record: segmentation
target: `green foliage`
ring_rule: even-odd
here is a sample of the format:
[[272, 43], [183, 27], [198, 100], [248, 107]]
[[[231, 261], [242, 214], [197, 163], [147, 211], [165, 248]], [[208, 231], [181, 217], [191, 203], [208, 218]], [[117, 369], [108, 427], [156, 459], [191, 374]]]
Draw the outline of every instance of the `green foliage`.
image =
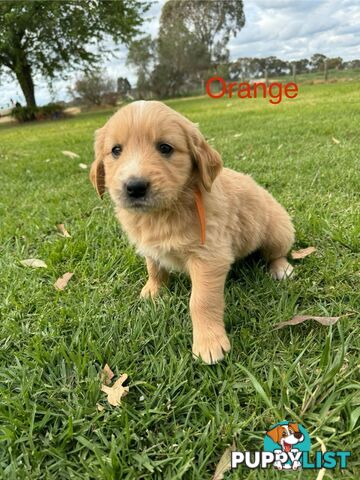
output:
[[11, 115], [15, 118], [20, 122], [25, 122], [35, 120], [35, 117], [39, 110], [39, 107], [33, 106], [28, 107], [26, 106], [17, 106], [17, 107], [12, 108]]
[[[92, 162], [94, 131], [103, 125], [114, 110], [86, 114], [64, 121], [0, 127], [0, 169], [6, 191], [0, 203], [0, 399], [0, 478], [6, 480], [181, 480], [210, 480], [221, 455], [234, 438], [238, 450], [261, 450], [265, 431], [280, 418], [300, 421], [309, 431], [315, 451], [321, 449], [315, 438], [320, 437], [328, 451], [352, 450], [348, 470], [328, 471], [324, 479], [360, 479], [359, 436], [359, 364], [360, 338], [359, 305], [360, 277], [359, 159], [360, 82], [302, 86], [298, 97], [275, 106], [264, 99], [245, 100], [201, 98], [170, 100], [169, 105], [199, 124], [203, 133], [222, 155], [225, 165], [250, 174], [288, 208], [296, 228], [296, 249], [314, 244], [318, 252], [295, 264], [295, 276], [290, 281], [276, 282], [268, 276], [264, 263], [255, 257], [234, 265], [225, 287], [225, 320], [233, 348], [223, 363], [209, 367], [191, 359], [191, 323], [188, 306], [191, 284], [185, 275], [173, 273], [169, 287], [156, 302], [139, 300], [139, 294], [146, 279], [146, 267], [120, 229], [107, 194], [101, 203], [88, 179], [88, 170], [79, 169], [78, 162]], [[107, 362], [116, 374], [128, 373], [130, 390], [119, 408], [109, 407], [100, 389], [99, 372]], [[318, 473], [244, 469], [224, 477], [230, 480], [274, 480], [315, 479]], [[272, 328], [277, 322], [289, 319], [295, 313], [336, 316], [353, 312], [330, 328], [311, 322], [277, 331]], [[20, 259], [41, 257], [48, 265], [48, 269], [27, 269], [19, 264]], [[67, 271], [75, 273], [64, 292], [56, 291], [52, 284]], [[57, 223], [64, 223], [72, 238], [61, 238], [56, 229]], [[80, 161], [63, 157], [62, 150], [70, 150], [82, 156]], [[97, 402], [106, 408], [99, 413]]]
[[41, 107], [37, 107], [17, 106], [11, 110], [11, 115], [17, 120], [21, 123], [36, 120], [40, 120], [57, 119], [63, 116], [64, 106], [54, 103], [49, 104]]
[[231, 35], [235, 35], [243, 27], [245, 20], [242, 0], [216, 0], [211, 2], [202, 0], [169, 0], [163, 6], [160, 21], [159, 37], [154, 41], [148, 36], [134, 42], [130, 46], [128, 57], [128, 63], [136, 66], [138, 75], [138, 90], [139, 96], [149, 96], [149, 91], [159, 97], [176, 96], [192, 89], [195, 83], [199, 85], [202, 79], [220, 63], [228, 61], [229, 53], [226, 47]]
[[17, 78], [24, 93], [28, 106], [35, 106], [34, 87], [32, 79], [34, 74], [39, 73], [49, 78], [53, 78], [57, 74], [67, 72], [72, 69], [89, 69], [97, 63], [107, 52], [104, 42], [108, 37], [112, 37], [116, 42], [129, 42], [139, 31], [139, 27], [143, 20], [142, 14], [150, 7], [150, 3], [140, 0], [119, 0], [110, 2], [106, 0], [79, 0], [75, 2], [63, 1], [47, 1], [43, 0], [31, 1], [20, 0], [15, 2], [5, 0], [0, 3], [0, 65], [11, 71]]
[[156, 56], [156, 50], [157, 46], [156, 41], [152, 39], [150, 34], [130, 43], [127, 58], [127, 64], [135, 67], [137, 72], [137, 84], [138, 96], [141, 98], [146, 98], [151, 90], [151, 73]]
[[118, 98], [114, 80], [108, 77], [100, 71], [92, 71], [84, 74], [81, 78], [77, 80], [73, 88], [70, 88], [69, 91], [74, 98], [80, 99], [81, 102], [90, 105], [112, 104], [115, 105]]

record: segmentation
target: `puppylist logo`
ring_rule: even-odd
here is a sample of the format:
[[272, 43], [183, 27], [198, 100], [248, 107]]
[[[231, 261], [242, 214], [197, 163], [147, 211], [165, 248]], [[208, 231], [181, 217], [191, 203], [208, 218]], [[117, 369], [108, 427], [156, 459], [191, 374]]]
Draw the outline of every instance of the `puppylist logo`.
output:
[[347, 468], [347, 461], [351, 454], [350, 451], [328, 451], [324, 453], [320, 451], [316, 451], [310, 459], [311, 440], [307, 430], [300, 424], [293, 422], [283, 421], [272, 426], [266, 433], [264, 439], [264, 452], [252, 452], [248, 451], [244, 452], [232, 452], [231, 457], [231, 468], [234, 469], [241, 465], [254, 469], [258, 468], [265, 469], [271, 466], [276, 469], [283, 470], [316, 469], [334, 469], [337, 465], [342, 469]]

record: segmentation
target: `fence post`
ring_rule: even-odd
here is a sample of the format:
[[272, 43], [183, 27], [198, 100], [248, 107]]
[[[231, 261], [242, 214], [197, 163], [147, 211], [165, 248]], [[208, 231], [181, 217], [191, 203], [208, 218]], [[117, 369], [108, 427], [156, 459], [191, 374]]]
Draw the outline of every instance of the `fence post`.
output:
[[325, 58], [324, 63], [324, 80], [327, 81], [328, 79], [328, 65], [327, 58]]

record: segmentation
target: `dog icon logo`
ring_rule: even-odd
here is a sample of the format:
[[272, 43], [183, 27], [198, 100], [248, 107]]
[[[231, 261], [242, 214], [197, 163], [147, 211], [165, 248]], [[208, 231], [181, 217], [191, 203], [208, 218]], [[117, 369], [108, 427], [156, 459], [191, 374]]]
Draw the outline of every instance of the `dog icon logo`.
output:
[[276, 460], [273, 467], [280, 470], [287, 469], [297, 470], [302, 468], [301, 457], [302, 459], [302, 452], [309, 452], [311, 447], [310, 437], [305, 428], [300, 424], [292, 422], [280, 422], [269, 429], [266, 433], [264, 440], [264, 450], [276, 454]]

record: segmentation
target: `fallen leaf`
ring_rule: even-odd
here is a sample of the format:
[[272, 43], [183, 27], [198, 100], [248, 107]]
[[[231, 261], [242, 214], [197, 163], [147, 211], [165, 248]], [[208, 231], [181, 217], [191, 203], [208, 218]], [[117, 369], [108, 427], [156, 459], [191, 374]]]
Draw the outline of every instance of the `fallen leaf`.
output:
[[332, 141], [336, 144], [340, 144], [340, 141], [334, 137], [332, 137]]
[[105, 365], [102, 371], [101, 370], [100, 378], [103, 384], [104, 383], [106, 385], [110, 385], [111, 381], [114, 376], [114, 374], [108, 364], [105, 364]]
[[45, 262], [39, 259], [33, 258], [29, 259], [22, 260], [20, 263], [22, 264], [22, 265], [34, 268], [47, 268], [47, 266]]
[[291, 258], [295, 260], [304, 258], [308, 256], [316, 251], [316, 248], [312, 246], [306, 248], [291, 252]]
[[59, 232], [64, 237], [70, 238], [71, 236], [67, 230], [66, 229], [64, 225], [65, 224], [58, 224], [57, 227], [57, 229]]
[[66, 272], [62, 277], [58, 278], [56, 282], [54, 283], [54, 287], [58, 290], [64, 290], [72, 276], [73, 276], [73, 273], [71, 272]]
[[219, 463], [218, 463], [214, 474], [212, 478], [212, 480], [222, 480], [224, 477], [224, 473], [225, 473], [231, 469], [231, 453], [236, 450], [235, 442], [233, 442], [233, 444], [227, 448], [220, 459]]
[[314, 320], [325, 326], [329, 326], [334, 324], [341, 318], [340, 316], [336, 317], [317, 316], [307, 315], [298, 315], [296, 316], [295, 316], [291, 319], [287, 321], [283, 322], [281, 322], [275, 325], [274, 329], [280, 329], [286, 326], [300, 324], [308, 320]]
[[101, 412], [105, 410], [105, 407], [102, 405], [98, 403], [96, 404], [97, 410]]
[[89, 167], [87, 165], [83, 163], [79, 163], [79, 167], [82, 169], [86, 169]]
[[127, 374], [123, 374], [111, 387], [104, 384], [100, 387], [102, 391], [107, 394], [107, 399], [110, 405], [115, 406], [120, 405], [122, 397], [126, 396], [129, 390], [129, 387], [123, 387], [122, 385], [128, 377]]
[[77, 154], [71, 151], [62, 151], [63, 155], [64, 155], [73, 159], [75, 158], [79, 158], [81, 157]]

